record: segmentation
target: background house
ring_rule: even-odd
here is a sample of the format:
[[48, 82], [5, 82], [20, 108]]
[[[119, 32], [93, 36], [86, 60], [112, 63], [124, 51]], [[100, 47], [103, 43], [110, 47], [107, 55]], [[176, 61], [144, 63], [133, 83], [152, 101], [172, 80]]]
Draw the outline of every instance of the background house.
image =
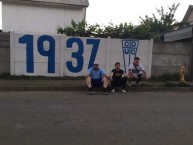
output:
[[56, 30], [58, 26], [62, 26], [62, 27], [70, 24], [72, 20], [78, 22], [86, 18], [86, 9], [89, 5], [89, 4], [88, 0], [1, 0], [0, 1], [2, 1], [2, 27], [3, 31], [12, 31], [26, 33], [57, 33], [57, 31]]
[[167, 42], [176, 41], [189, 42], [193, 42], [193, 5], [189, 5], [189, 7], [182, 21], [183, 25], [182, 27], [178, 29], [171, 32], [168, 32], [164, 34], [164, 41]]
[[193, 5], [189, 5], [189, 7], [182, 21], [183, 22], [190, 24], [188, 25], [193, 25]]
[[[157, 45], [161, 45], [160, 49], [159, 49], [162, 54], [159, 60], [159, 65], [161, 66], [162, 64], [160, 65], [161, 62], [167, 63], [168, 68], [164, 71], [167, 72], [171, 71], [173, 72], [177, 72], [177, 68], [179, 69], [181, 65], [185, 66], [186, 73], [190, 80], [193, 80], [193, 6], [191, 5], [190, 5], [182, 21], [182, 26], [176, 30], [169, 32], [165, 33], [164, 36], [164, 41], [167, 42], [171, 42], [169, 43], [161, 43]], [[164, 59], [163, 55], [163, 52], [166, 57]], [[154, 60], [152, 65], [157, 65], [155, 64], [154, 64]], [[153, 46], [156, 47], [156, 44]], [[156, 54], [154, 54], [155, 57]], [[157, 55], [156, 58], [158, 58]], [[153, 67], [152, 70], [154, 70]], [[155, 51], [153, 52], [156, 53]], [[163, 68], [162, 71], [164, 70]]]

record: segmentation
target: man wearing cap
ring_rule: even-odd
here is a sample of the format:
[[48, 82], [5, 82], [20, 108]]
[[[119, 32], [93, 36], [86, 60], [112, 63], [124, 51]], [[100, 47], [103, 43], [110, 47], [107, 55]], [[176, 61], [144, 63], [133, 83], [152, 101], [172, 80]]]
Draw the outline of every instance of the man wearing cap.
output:
[[103, 69], [99, 67], [99, 62], [97, 61], [95, 61], [93, 67], [92, 67], [89, 69], [88, 69], [87, 73], [85, 77], [86, 77], [86, 83], [89, 89], [91, 95], [94, 94], [93, 87], [99, 87], [103, 86], [103, 89], [104, 95], [107, 95], [107, 91], [108, 79], [110, 77], [108, 77]]
[[140, 59], [139, 57], [135, 57], [134, 60], [134, 62], [133, 63], [129, 65], [129, 80], [130, 82], [134, 80], [137, 86], [138, 84], [139, 86], [139, 82], [143, 79], [147, 79], [146, 71], [145, 70], [142, 64], [139, 63]]

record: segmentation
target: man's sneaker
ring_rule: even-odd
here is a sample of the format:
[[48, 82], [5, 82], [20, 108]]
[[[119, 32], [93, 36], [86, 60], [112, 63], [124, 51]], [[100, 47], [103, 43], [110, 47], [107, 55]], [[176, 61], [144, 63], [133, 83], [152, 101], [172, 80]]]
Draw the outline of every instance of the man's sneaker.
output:
[[111, 93], [114, 93], [115, 91], [115, 89], [113, 89], [112, 88]]
[[131, 86], [131, 81], [129, 79], [129, 84], [128, 84], [130, 88]]
[[93, 95], [95, 93], [92, 88], [89, 88], [90, 94], [91, 95]]
[[126, 93], [126, 90], [122, 89], [121, 91], [124, 93]]
[[140, 86], [140, 84], [137, 80], [135, 83], [136, 86]]
[[108, 95], [107, 90], [107, 88], [103, 88], [103, 92], [105, 93], [102, 94], [107, 95]]
[[93, 95], [95, 92], [94, 91], [90, 91], [90, 95]]

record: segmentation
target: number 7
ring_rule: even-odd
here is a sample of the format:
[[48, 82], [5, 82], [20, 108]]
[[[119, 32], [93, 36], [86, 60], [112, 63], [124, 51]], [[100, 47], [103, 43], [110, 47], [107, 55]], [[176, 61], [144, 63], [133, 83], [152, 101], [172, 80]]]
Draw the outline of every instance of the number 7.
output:
[[98, 50], [100, 42], [100, 40], [98, 39], [87, 39], [87, 44], [92, 44], [93, 46], [91, 53], [90, 59], [88, 67], [88, 69], [92, 67], [96, 58], [96, 57]]

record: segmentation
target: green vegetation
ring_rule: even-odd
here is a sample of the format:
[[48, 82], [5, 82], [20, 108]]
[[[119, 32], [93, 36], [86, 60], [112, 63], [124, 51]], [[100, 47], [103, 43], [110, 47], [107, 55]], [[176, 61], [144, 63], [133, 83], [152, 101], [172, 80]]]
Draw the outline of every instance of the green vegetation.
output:
[[179, 81], [180, 79], [180, 73], [165, 73], [165, 74], [158, 76], [153, 76], [147, 81], [154, 81], [157, 82], [155, 81], [160, 82], [175, 81]]
[[[148, 81], [163, 82], [174, 81], [179, 82], [180, 80], [180, 73], [167, 73], [163, 74], [159, 76], [152, 76]], [[185, 75], [185, 80], [187, 81], [191, 81], [191, 80], [188, 74]]]
[[[80, 80], [85, 79], [84, 76], [74, 77], [67, 77], [69, 76], [61, 77], [54, 77], [38, 76], [23, 76], [25, 75], [17, 76], [13, 75], [13, 76], [8, 73], [2, 73], [4, 74], [0, 74], [0, 79], [7, 80], [67, 80], [65, 79], [70, 80], [78, 80], [76, 79]], [[160, 76], [152, 76], [149, 80], [148, 78], [147, 82], [173, 82], [171, 81], [179, 82], [180, 78], [180, 74], [178, 73], [167, 73], [165, 74], [164, 74]], [[185, 77], [186, 82], [191, 80], [187, 77]]]
[[84, 79], [83, 75], [82, 77], [67, 77], [69, 76], [61, 77], [54, 77], [38, 76], [23, 76], [25, 75], [17, 76], [13, 75], [13, 76], [8, 73], [2, 73], [4, 74], [0, 74], [0, 79], [5, 80], [80, 80]]
[[165, 82], [164, 85], [166, 87], [191, 87], [191, 85], [186, 82], [172, 82], [168, 81], [170, 82]]
[[176, 11], [180, 4], [179, 3], [177, 4], [173, 4], [170, 8], [169, 6], [166, 12], [162, 6], [160, 9], [156, 9], [156, 14], [153, 13], [152, 16], [147, 16], [147, 14], [144, 18], [140, 17], [140, 24], [137, 26], [135, 26], [131, 23], [122, 23], [118, 25], [114, 25], [111, 21], [108, 26], [104, 26], [104, 27], [100, 26], [99, 24], [91, 25], [84, 21], [77, 23], [74, 21], [72, 21], [70, 26], [67, 26], [63, 28], [58, 26], [57, 30], [58, 34], [65, 34], [68, 36], [73, 36], [90, 37], [94, 37], [107, 38], [108, 36], [114, 38], [119, 38], [124, 39], [122, 38], [139, 39], [149, 39], [160, 40], [161, 36], [165, 33], [164, 32], [173, 30], [176, 26], [180, 26], [183, 24], [178, 22], [174, 19], [174, 18]]

